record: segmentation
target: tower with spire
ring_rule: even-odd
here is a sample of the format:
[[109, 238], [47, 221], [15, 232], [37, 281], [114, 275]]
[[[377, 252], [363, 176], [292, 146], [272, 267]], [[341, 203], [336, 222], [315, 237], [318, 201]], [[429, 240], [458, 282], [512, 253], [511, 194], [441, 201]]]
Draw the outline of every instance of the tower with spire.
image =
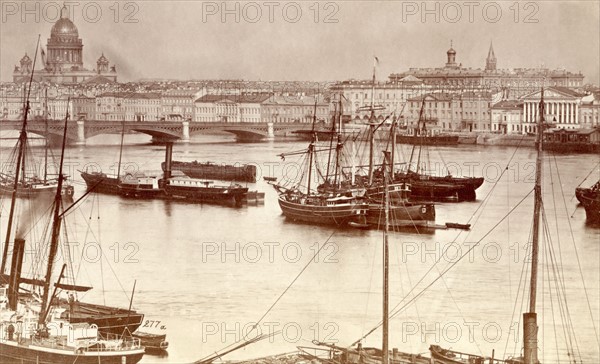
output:
[[488, 71], [495, 71], [497, 66], [497, 61], [494, 53], [493, 46], [492, 42], [490, 42], [490, 46], [488, 54], [486, 61], [486, 65], [485, 70]]

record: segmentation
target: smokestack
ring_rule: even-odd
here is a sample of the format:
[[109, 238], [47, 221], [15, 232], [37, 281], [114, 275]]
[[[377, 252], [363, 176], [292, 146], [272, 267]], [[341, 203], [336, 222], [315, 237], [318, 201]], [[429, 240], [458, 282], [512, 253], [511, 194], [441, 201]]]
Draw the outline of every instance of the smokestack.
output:
[[172, 152], [173, 144], [172, 142], [166, 142], [165, 165], [163, 178], [166, 180], [170, 178], [171, 176]]
[[10, 273], [9, 286], [8, 299], [9, 297], [9, 310], [16, 310], [17, 308], [19, 285], [21, 276], [21, 272], [24, 252], [25, 240], [21, 238], [16, 238], [14, 242]]

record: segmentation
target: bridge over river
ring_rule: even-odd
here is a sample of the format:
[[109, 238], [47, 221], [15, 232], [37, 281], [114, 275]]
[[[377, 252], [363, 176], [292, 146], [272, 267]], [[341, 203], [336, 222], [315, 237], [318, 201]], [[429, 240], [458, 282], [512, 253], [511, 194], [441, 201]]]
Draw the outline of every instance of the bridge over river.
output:
[[[254, 123], [236, 122], [207, 122], [173, 121], [148, 122], [124, 121], [76, 120], [78, 121], [69, 121], [67, 128], [67, 138], [69, 143], [82, 145], [86, 143], [86, 139], [99, 135], [137, 132], [150, 135], [155, 142], [189, 141], [192, 136], [199, 134], [208, 134], [216, 132], [227, 132], [235, 135], [239, 141], [272, 139], [283, 136], [291, 136], [293, 132], [301, 130], [308, 130], [312, 129], [312, 124], [301, 123], [267, 122]], [[53, 143], [61, 141], [64, 129], [64, 120], [46, 120], [35, 119], [27, 122], [27, 131], [44, 137]], [[22, 120], [1, 120], [0, 125], [0, 131], [13, 130], [20, 130], [22, 126]]]

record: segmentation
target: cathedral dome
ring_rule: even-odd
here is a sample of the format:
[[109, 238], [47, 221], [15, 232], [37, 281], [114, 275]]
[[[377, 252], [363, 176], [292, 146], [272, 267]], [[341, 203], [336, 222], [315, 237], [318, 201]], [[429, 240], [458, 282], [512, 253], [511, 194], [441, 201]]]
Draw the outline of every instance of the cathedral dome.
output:
[[54, 25], [51, 30], [51, 37], [58, 36], [69, 36], [78, 37], [78, 29], [74, 24], [69, 18], [68, 10], [65, 5], [61, 10], [61, 17]]

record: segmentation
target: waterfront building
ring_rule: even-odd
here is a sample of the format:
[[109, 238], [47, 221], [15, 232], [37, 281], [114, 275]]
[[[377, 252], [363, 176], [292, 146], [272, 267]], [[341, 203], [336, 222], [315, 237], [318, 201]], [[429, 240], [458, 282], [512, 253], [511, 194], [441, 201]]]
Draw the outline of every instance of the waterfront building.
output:
[[488, 92], [480, 92], [466, 91], [468, 92], [450, 93], [446, 92], [430, 93], [417, 97], [409, 98], [406, 103], [406, 112], [404, 115], [405, 125], [410, 131], [418, 126], [417, 125], [422, 107], [423, 107], [423, 118], [427, 123], [426, 128], [432, 130], [434, 129], [448, 131], [471, 131], [483, 132], [491, 130], [490, 107], [494, 98], [499, 97]]
[[245, 122], [254, 123], [261, 122], [261, 104], [271, 97], [271, 93], [245, 93], [237, 95], [222, 94], [216, 95], [210, 94], [202, 96], [195, 101], [195, 121], [202, 122]]
[[[34, 80], [63, 84], [94, 83], [108, 83], [117, 81], [117, 75], [116, 66], [111, 66], [103, 53], [97, 60], [95, 70], [85, 69], [83, 62], [83, 42], [74, 23], [70, 20], [67, 6], [62, 7], [60, 19], [52, 26], [50, 37], [47, 42], [46, 51], [41, 50], [41, 57], [42, 69], [36, 70], [34, 74]], [[33, 59], [26, 53], [13, 71], [13, 83], [29, 82], [33, 68]]]
[[[544, 90], [545, 119], [555, 130], [574, 130], [594, 128], [598, 127], [598, 121], [600, 105], [592, 93], [586, 94], [563, 87], [550, 87]], [[507, 134], [529, 134], [536, 133], [536, 126], [539, 115], [539, 104], [541, 96], [541, 90], [526, 95], [517, 100], [504, 100], [491, 106], [492, 122], [492, 132]]]
[[386, 82], [377, 82], [373, 88], [373, 82], [369, 80], [362, 81], [356, 80], [350, 80], [337, 83], [331, 86], [330, 91], [334, 94], [343, 95], [343, 111], [346, 118], [356, 122], [369, 120], [370, 116], [370, 111], [365, 111], [372, 103], [377, 106], [374, 111], [377, 120], [382, 120], [390, 115], [398, 117], [406, 114], [404, 109], [407, 99], [416, 97], [435, 90], [433, 87], [424, 86], [422, 81], [413, 76], [408, 76], [404, 79], [394, 83]]
[[[563, 129], [580, 129], [579, 112], [579, 107], [585, 94], [570, 89], [565, 87], [550, 87], [544, 90], [545, 116], [545, 120], [556, 128]], [[535, 126], [539, 116], [539, 104], [541, 96], [541, 89], [521, 97], [523, 104], [523, 114], [522, 131], [525, 133], [536, 133]]]
[[315, 100], [316, 102], [316, 121], [319, 123], [328, 123], [330, 116], [330, 106], [322, 97], [316, 96], [294, 95], [274, 95], [261, 104], [261, 114], [263, 121], [272, 122], [288, 122], [313, 123], [315, 112]]
[[137, 121], [141, 122], [152, 121], [160, 121], [162, 116], [161, 111], [161, 94], [150, 92], [145, 93], [131, 92], [108, 92], [100, 94], [96, 98], [96, 116], [98, 120], [123, 121]]
[[491, 116], [492, 132], [504, 134], [523, 134], [522, 126], [523, 106], [523, 100], [503, 100], [493, 105], [490, 110]]
[[206, 88], [200, 89], [184, 89], [186, 90], [177, 89], [167, 90], [161, 94], [162, 118], [166, 121], [195, 120], [195, 101], [206, 94]]

